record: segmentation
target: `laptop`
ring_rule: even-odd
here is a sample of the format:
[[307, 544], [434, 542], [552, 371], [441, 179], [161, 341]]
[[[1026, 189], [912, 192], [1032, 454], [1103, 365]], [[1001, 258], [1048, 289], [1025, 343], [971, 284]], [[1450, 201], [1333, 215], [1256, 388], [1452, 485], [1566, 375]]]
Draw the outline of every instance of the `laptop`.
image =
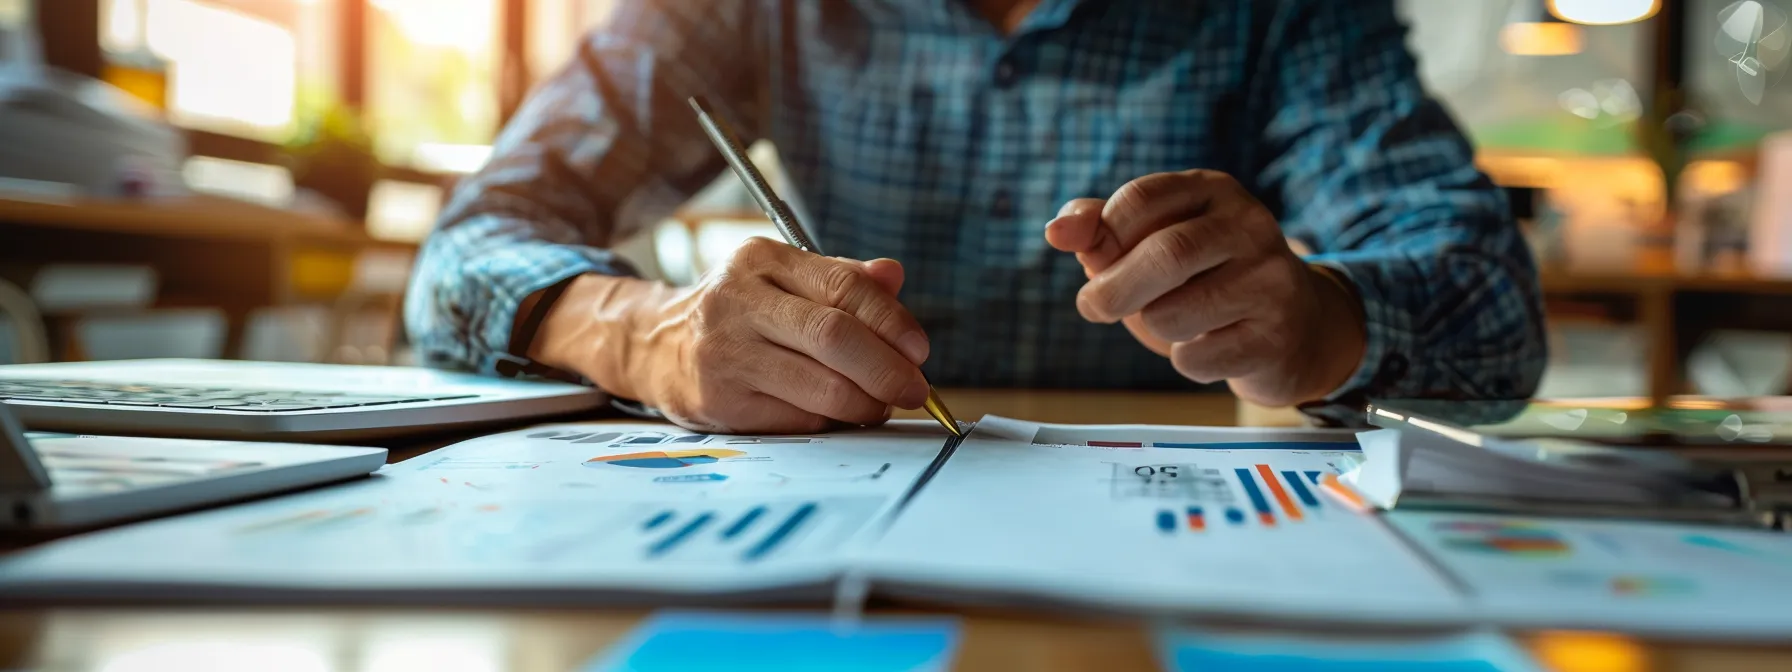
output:
[[504, 379], [422, 368], [206, 360], [154, 359], [0, 366], [0, 400], [26, 426], [40, 431], [190, 438], [323, 441], [342, 442], [431, 433], [591, 411], [607, 404], [607, 397], [589, 387], [569, 383]]
[[379, 448], [75, 435], [25, 431], [4, 404], [0, 404], [0, 531], [72, 531], [367, 476], [386, 463], [387, 450]]

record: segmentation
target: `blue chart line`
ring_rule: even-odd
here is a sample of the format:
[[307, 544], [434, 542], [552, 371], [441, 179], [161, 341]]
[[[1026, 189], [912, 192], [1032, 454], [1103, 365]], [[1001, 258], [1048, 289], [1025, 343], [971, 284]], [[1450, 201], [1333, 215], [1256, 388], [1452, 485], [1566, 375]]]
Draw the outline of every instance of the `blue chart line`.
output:
[[1157, 527], [1164, 533], [1172, 533], [1176, 530], [1177, 522], [1174, 513], [1168, 510], [1161, 510], [1157, 514], [1156, 521]]
[[1301, 480], [1294, 471], [1282, 471], [1282, 475], [1290, 487], [1296, 494], [1301, 501], [1309, 508], [1316, 508], [1320, 506], [1320, 502]]
[[1274, 525], [1274, 515], [1268, 502], [1249, 469], [1239, 467], [1235, 472], [1259, 516], [1260, 520], [1269, 525]]
[[1304, 476], [1313, 484], [1318, 486], [1322, 472], [1318, 471], [1304, 471]]
[[1244, 523], [1245, 518], [1244, 513], [1240, 510], [1229, 506], [1226, 511], [1226, 519], [1231, 523], [1236, 525]]
[[765, 506], [757, 506], [750, 510], [730, 526], [724, 529], [722, 536], [724, 540], [730, 540], [739, 535], [765, 514], [766, 510]]
[[669, 521], [674, 515], [674, 511], [666, 510], [656, 515], [645, 522], [643, 530], [652, 530]]
[[813, 502], [803, 504], [765, 538], [746, 552], [743, 560], [751, 562], [761, 558], [772, 551], [814, 514], [818, 506]]
[[1360, 445], [1354, 442], [1315, 442], [1280, 441], [1276, 442], [1224, 442], [1202, 443], [1172, 442], [1149, 442], [1148, 446], [1157, 448], [1228, 450], [1311, 450], [1334, 451], [1360, 451]]
[[674, 548], [685, 539], [694, 534], [708, 524], [714, 517], [713, 513], [705, 512], [694, 519], [681, 528], [649, 548], [648, 554], [650, 557], [662, 555]]

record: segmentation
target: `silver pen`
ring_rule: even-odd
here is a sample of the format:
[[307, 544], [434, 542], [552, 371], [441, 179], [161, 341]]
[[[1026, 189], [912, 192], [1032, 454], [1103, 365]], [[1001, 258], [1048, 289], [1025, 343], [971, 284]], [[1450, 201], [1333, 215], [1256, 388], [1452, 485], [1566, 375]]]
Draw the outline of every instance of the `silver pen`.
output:
[[[788, 243], [801, 250], [819, 255], [823, 253], [812, 237], [783, 200], [779, 198], [747, 155], [736, 136], [720, 119], [711, 114], [707, 103], [700, 95], [687, 99], [695, 113], [699, 124], [736, 175], [746, 186], [750, 194]], [[962, 435], [957, 421], [943, 403], [934, 387], [929, 382], [927, 399], [924, 406], [928, 413], [956, 437]]]

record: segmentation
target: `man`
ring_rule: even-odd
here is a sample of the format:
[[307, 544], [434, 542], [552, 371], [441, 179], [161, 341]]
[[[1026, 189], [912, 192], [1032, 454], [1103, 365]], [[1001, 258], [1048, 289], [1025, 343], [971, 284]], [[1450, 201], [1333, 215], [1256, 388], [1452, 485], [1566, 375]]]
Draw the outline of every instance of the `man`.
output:
[[[1423, 92], [1390, 2], [1309, 0], [644, 0], [625, 4], [525, 106], [500, 136], [492, 163], [460, 186], [420, 260], [406, 309], [412, 336], [431, 361], [493, 373], [559, 371], [660, 410], [687, 428], [739, 432], [815, 432], [839, 423], [873, 424], [924, 401], [926, 376], [940, 386], [1173, 388], [1225, 380], [1240, 398], [1346, 420], [1366, 397], [1523, 397], [1535, 390], [1545, 354], [1534, 266], [1496, 188], [1472, 166], [1472, 152], [1443, 109]], [[684, 101], [702, 93], [745, 133], [774, 142], [821, 246], [841, 258], [817, 257], [769, 240], [750, 243], [691, 288], [640, 280], [604, 247], [660, 217], [724, 168]]]

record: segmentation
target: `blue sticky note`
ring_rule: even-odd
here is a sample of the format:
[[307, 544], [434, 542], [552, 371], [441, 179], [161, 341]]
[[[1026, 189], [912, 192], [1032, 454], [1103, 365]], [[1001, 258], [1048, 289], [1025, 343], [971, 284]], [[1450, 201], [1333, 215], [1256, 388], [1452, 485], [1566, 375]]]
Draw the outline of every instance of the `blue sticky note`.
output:
[[1188, 630], [1160, 630], [1157, 637], [1158, 651], [1164, 669], [1176, 672], [1542, 672], [1510, 639], [1496, 633], [1478, 632], [1455, 635], [1393, 638], [1371, 636], [1330, 638], [1248, 634], [1228, 634]]
[[747, 672], [931, 672], [947, 669], [959, 639], [959, 624], [955, 618], [865, 618], [842, 624], [826, 614], [743, 612], [665, 612], [653, 615], [620, 644], [586, 668], [588, 672], [711, 672], [721, 670]]

